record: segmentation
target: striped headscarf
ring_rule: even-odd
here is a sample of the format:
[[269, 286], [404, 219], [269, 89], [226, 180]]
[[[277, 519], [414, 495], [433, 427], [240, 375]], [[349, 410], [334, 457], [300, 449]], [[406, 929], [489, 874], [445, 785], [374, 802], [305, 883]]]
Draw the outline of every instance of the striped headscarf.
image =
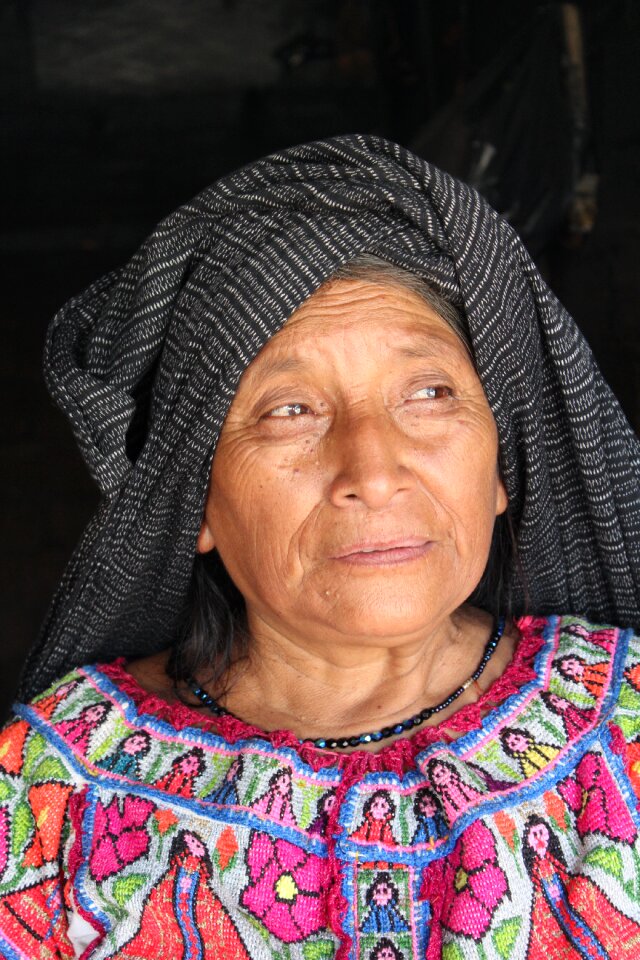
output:
[[[44, 365], [49, 390], [71, 421], [81, 451], [104, 496], [64, 575], [25, 671], [21, 694], [29, 697], [70, 666], [85, 662], [153, 653], [171, 643], [188, 587], [215, 443], [243, 370], [298, 306], [343, 263], [366, 251], [420, 275], [465, 312], [477, 369], [498, 427], [503, 475], [514, 520], [531, 613], [576, 612], [601, 621], [640, 625], [640, 447], [574, 322], [546, 286], [517, 236], [477, 193], [399, 146], [376, 137], [354, 135], [298, 146], [249, 165], [214, 184], [162, 222], [127, 265], [105, 277], [63, 307], [51, 323]], [[516, 586], [515, 609], [525, 603]]]

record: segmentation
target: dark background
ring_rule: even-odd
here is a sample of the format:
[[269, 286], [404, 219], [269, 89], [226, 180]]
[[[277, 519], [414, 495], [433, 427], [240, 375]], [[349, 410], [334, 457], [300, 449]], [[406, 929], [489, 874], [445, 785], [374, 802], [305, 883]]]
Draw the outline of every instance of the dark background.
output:
[[[126, 261], [157, 220], [219, 176], [273, 149], [339, 132], [373, 132], [395, 139], [479, 187], [520, 231], [549, 282], [576, 317], [635, 428], [640, 428], [638, 311], [640, 243], [640, 89], [640, 5], [634, 0], [600, 0], [571, 4], [492, 0], [93, 0], [0, 0], [0, 101], [2, 108], [3, 197], [0, 227], [3, 279], [1, 378], [5, 423], [1, 443], [3, 641], [0, 650], [0, 714], [7, 709], [26, 648], [32, 641], [69, 554], [97, 500], [65, 422], [48, 399], [41, 378], [41, 351], [48, 320], [64, 301], [102, 273]], [[576, 47], [575, 16], [582, 31], [583, 58]]]

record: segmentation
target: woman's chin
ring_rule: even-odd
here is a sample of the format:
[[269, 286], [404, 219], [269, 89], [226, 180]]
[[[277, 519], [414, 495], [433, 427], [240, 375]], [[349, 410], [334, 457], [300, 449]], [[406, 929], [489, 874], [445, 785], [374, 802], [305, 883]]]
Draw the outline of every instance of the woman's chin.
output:
[[412, 636], [423, 635], [440, 624], [448, 608], [441, 603], [429, 602], [428, 598], [423, 599], [415, 594], [393, 597], [393, 591], [386, 591], [373, 596], [355, 597], [337, 597], [328, 612], [325, 608], [322, 618], [314, 618], [316, 623], [320, 622], [342, 637], [351, 637], [357, 643], [376, 639], [401, 642]]

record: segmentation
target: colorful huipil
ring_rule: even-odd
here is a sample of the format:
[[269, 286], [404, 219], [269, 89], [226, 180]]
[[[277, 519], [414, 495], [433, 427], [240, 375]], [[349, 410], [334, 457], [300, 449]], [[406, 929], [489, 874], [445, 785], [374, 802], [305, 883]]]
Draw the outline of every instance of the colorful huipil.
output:
[[267, 735], [230, 718], [207, 720], [187, 706], [167, 704], [141, 690], [122, 663], [77, 669], [30, 704], [19, 708], [0, 740], [0, 958], [128, 958], [174, 960], [329, 960], [520, 960], [640, 958], [640, 642], [628, 631], [591, 625], [573, 617], [527, 618], [516, 622], [522, 637], [510, 667], [475, 704], [463, 707], [442, 727], [423, 730], [374, 754], [357, 752], [342, 757], [300, 744], [286, 731]]

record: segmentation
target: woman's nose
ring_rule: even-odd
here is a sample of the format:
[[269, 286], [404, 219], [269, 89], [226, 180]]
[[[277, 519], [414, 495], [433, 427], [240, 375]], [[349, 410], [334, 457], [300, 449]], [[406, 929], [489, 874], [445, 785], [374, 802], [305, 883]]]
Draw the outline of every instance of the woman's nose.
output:
[[343, 507], [359, 502], [371, 509], [382, 509], [400, 492], [411, 488], [416, 482], [415, 476], [407, 464], [408, 440], [386, 412], [378, 412], [348, 418], [335, 429], [332, 437], [335, 474], [331, 483], [330, 498], [335, 505]]

